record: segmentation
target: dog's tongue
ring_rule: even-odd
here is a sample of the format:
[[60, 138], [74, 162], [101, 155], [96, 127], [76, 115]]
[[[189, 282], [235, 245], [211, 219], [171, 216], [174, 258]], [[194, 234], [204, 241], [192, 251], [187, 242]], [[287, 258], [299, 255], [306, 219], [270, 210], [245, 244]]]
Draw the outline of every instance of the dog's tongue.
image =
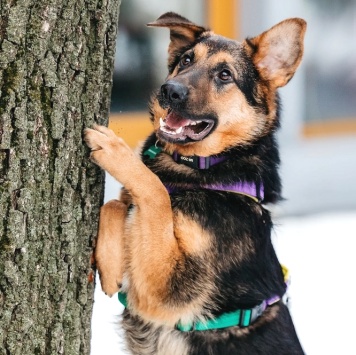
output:
[[191, 120], [187, 119], [186, 119], [173, 112], [171, 112], [166, 116], [165, 120], [165, 124], [170, 128], [173, 129], [177, 129], [181, 127], [183, 127], [189, 124]]

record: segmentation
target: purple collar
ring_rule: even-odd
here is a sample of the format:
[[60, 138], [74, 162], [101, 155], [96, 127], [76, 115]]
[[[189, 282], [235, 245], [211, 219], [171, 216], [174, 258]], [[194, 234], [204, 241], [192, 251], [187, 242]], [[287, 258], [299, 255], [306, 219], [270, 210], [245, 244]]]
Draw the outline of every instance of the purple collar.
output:
[[[211, 156], [207, 157], [197, 156], [185, 156], [181, 155], [174, 151], [172, 155], [173, 160], [178, 163], [186, 165], [193, 168], [203, 170], [208, 169], [212, 166], [224, 161], [228, 158], [224, 156]], [[162, 148], [156, 145], [153, 145], [143, 152], [143, 155], [149, 157], [149, 159], [154, 159], [158, 154], [162, 152]]]
[[[171, 193], [187, 189], [206, 189], [222, 191], [232, 192], [248, 196], [258, 203], [264, 200], [264, 189], [263, 184], [258, 185], [252, 182], [237, 182], [230, 184], [218, 184], [196, 185], [189, 184], [175, 185], [165, 184], [166, 187], [169, 193]], [[198, 169], [208, 169], [212, 166], [227, 160], [227, 156], [212, 156], [208, 157], [194, 156], [185, 156], [179, 155], [176, 151], [172, 155], [173, 160], [181, 164]], [[153, 159], [162, 151], [162, 147], [151, 146], [142, 154], [149, 157], [149, 159]]]
[[197, 156], [184, 156], [179, 154], [175, 151], [172, 155], [173, 160], [178, 163], [186, 165], [190, 167], [203, 170], [208, 169], [212, 166], [224, 161], [228, 158], [224, 156], [211, 156], [207, 157]]
[[[166, 186], [169, 192], [170, 193], [179, 190], [189, 188], [199, 188], [215, 190], [232, 192], [242, 194], [250, 197], [258, 202], [262, 201], [264, 198], [264, 189], [262, 185], [258, 189], [255, 183], [249, 182], [237, 182], [239, 183], [227, 184], [216, 184], [193, 186], [185, 186], [181, 188], [177, 187], [172, 188]], [[173, 160], [177, 163], [186, 165], [190, 167], [202, 170], [208, 169], [212, 166], [220, 163], [227, 160], [227, 156], [211, 156], [207, 157], [197, 156], [183, 156], [179, 154], [175, 151], [172, 155]]]
[[232, 192], [240, 194], [245, 195], [253, 199], [254, 201], [259, 202], [263, 201], [264, 197], [264, 189], [262, 185], [258, 189], [255, 183], [247, 182], [237, 182], [239, 183], [227, 184], [226, 185], [222, 184], [198, 185], [185, 184], [181, 186], [177, 185], [173, 186], [168, 184], [164, 184], [170, 194], [179, 191], [189, 189], [204, 189], [222, 191]]

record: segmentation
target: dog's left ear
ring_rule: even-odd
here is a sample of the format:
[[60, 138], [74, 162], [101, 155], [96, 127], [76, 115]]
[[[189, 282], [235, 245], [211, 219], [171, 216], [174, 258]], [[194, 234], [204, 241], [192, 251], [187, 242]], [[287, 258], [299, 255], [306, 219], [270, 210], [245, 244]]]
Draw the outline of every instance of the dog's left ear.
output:
[[304, 48], [304, 37], [307, 25], [303, 19], [297, 18], [292, 18], [281, 22], [273, 27], [269, 30], [254, 38], [248, 39], [244, 42], [245, 47], [252, 56], [254, 62], [262, 78], [268, 81], [277, 88], [286, 85], [293, 76], [302, 59]]
[[185, 18], [173, 12], [167, 12], [159, 17], [156, 21], [147, 24], [147, 26], [158, 27], [168, 27], [170, 30], [170, 42], [168, 51], [169, 55], [169, 67], [171, 68], [174, 63], [176, 58], [182, 54], [189, 46], [193, 44], [196, 40], [202, 33], [208, 31], [205, 28], [197, 25]]

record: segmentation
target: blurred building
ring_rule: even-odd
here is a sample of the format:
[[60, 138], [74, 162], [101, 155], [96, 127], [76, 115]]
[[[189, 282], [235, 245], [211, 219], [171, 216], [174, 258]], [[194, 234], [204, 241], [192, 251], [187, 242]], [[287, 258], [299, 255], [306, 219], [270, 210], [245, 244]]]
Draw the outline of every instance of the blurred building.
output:
[[286, 201], [277, 212], [281, 214], [301, 214], [330, 209], [356, 209], [356, 0], [204, 0], [123, 0], [120, 15], [110, 125], [133, 146], [150, 131], [147, 109], [147, 105], [151, 92], [159, 87], [167, 74], [166, 66], [169, 31], [164, 29], [148, 28], [144, 24], [154, 20], [166, 11], [174, 11], [199, 24], [205, 25], [220, 34], [240, 40], [248, 36], [255, 36], [287, 17], [303, 17], [308, 23], [304, 61], [290, 84], [280, 90], [283, 105], [282, 118], [282, 129], [279, 136], [283, 161], [282, 171]]

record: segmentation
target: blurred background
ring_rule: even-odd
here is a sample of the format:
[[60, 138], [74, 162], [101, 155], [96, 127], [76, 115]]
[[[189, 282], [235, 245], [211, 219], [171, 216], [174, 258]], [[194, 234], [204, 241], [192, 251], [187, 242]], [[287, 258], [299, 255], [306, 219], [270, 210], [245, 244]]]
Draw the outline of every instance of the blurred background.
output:
[[[167, 11], [174, 11], [199, 24], [207, 26], [217, 33], [239, 40], [255, 36], [288, 17], [302, 17], [308, 22], [305, 44], [305, 55], [301, 66], [290, 83], [280, 90], [282, 102], [282, 128], [278, 135], [282, 161], [281, 171], [285, 201], [272, 210], [276, 220], [275, 243], [279, 257], [292, 271], [292, 314], [303, 345], [307, 354], [356, 354], [356, 347], [351, 329], [355, 328], [352, 322], [356, 317], [356, 308], [346, 306], [356, 294], [352, 282], [356, 265], [353, 250], [353, 239], [356, 233], [356, 0], [168, 0], [122, 0], [120, 15], [110, 121], [109, 126], [133, 147], [151, 132], [147, 103], [153, 90], [159, 88], [167, 74], [166, 64], [169, 39], [169, 29], [147, 28], [145, 24], [154, 20]], [[111, 332], [101, 323], [100, 318], [106, 311], [110, 319], [113, 307], [120, 313], [115, 300], [105, 301], [99, 289], [93, 319], [93, 354], [110, 354], [113, 347], [102, 353], [102, 340]], [[105, 200], [116, 198], [120, 186], [107, 175]], [[336, 304], [346, 307], [347, 311], [337, 312], [336, 323], [330, 318]]]
[[147, 103], [153, 90], [159, 88], [167, 74], [166, 64], [169, 39], [169, 29], [149, 28], [144, 25], [167, 11], [174, 11], [227, 37], [242, 40], [248, 36], [255, 36], [287, 17], [303, 17], [308, 23], [304, 60], [292, 81], [280, 91], [283, 106], [282, 115], [282, 129], [279, 135], [283, 165], [282, 169], [285, 203], [280, 206], [277, 212], [281, 215], [296, 215], [328, 210], [356, 208], [356, 0], [295, 0], [291, 1], [275, 0], [168, 0], [123, 0], [121, 7], [111, 111], [110, 126], [134, 146], [152, 130], [147, 111]]

